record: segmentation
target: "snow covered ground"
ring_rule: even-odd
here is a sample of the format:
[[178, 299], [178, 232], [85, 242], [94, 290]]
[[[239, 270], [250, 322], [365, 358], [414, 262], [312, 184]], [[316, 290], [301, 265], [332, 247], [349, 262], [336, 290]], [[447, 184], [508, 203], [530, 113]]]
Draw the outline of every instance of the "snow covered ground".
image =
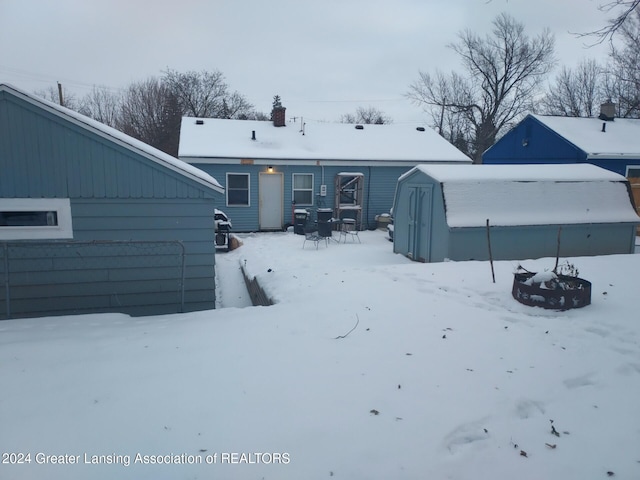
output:
[[[593, 286], [591, 306], [562, 312], [522, 306], [510, 296], [516, 261], [496, 262], [496, 284], [492, 283], [489, 262], [413, 263], [394, 253], [383, 232], [360, 232], [362, 243], [302, 245], [303, 237], [288, 233], [245, 235], [241, 249], [218, 256], [222, 304], [244, 303], [223, 272], [242, 263], [278, 303], [270, 307], [227, 308], [195, 313], [136, 318], [115, 314], [54, 317], [0, 322], [0, 478], [12, 479], [485, 479], [640, 479], [640, 326], [638, 308], [640, 254], [568, 259]], [[528, 270], [552, 269], [554, 258], [522, 262]]]

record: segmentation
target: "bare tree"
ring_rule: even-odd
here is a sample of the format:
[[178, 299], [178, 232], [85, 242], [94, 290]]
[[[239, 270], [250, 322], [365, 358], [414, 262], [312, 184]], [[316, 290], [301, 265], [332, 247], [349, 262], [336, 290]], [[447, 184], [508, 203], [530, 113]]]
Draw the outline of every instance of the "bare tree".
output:
[[621, 48], [611, 45], [609, 69], [609, 73], [606, 84], [606, 95], [618, 104], [618, 116], [640, 118], [640, 8], [630, 15], [618, 31], [618, 38], [622, 44]]
[[172, 155], [176, 156], [178, 151], [179, 133], [181, 118], [181, 112], [178, 100], [166, 84], [156, 78], [150, 78], [145, 81], [132, 84], [123, 95], [121, 110], [117, 126], [119, 130], [129, 135]]
[[459, 129], [459, 133], [470, 132], [464, 143], [469, 146], [465, 151], [477, 163], [481, 162], [482, 153], [493, 144], [502, 131], [531, 108], [534, 97], [554, 63], [554, 38], [548, 30], [532, 39], [524, 33], [524, 25], [506, 14], [500, 14], [493, 22], [492, 34], [482, 38], [468, 29], [458, 34], [459, 42], [448, 46], [461, 57], [466, 76], [453, 73], [447, 76], [439, 72], [434, 76], [421, 72], [418, 80], [411, 85], [407, 96], [431, 114], [432, 118], [444, 118], [445, 112], [467, 123], [468, 127]]
[[104, 124], [115, 128], [118, 124], [122, 106], [122, 102], [121, 95], [105, 87], [94, 87], [91, 92], [80, 100], [78, 111], [82, 114], [94, 119]]
[[383, 112], [375, 107], [370, 106], [368, 107], [357, 107], [355, 114], [345, 114], [341, 116], [341, 123], [360, 124], [387, 124], [392, 123], [392, 119]]
[[79, 103], [76, 96], [71, 92], [70, 92], [62, 86], [55, 86], [57, 87], [50, 86], [48, 89], [35, 91], [34, 94], [40, 97], [57, 104], [61, 104], [60, 97], [60, 91], [62, 91], [62, 105], [77, 112]]
[[608, 13], [615, 12], [614, 17], [608, 20], [607, 25], [599, 29], [589, 32], [576, 34], [580, 37], [591, 37], [595, 39], [595, 44], [603, 43], [607, 39], [611, 41], [618, 32], [625, 24], [635, 11], [637, 11], [640, 4], [640, 0], [611, 0], [598, 6], [599, 10]]
[[183, 115], [208, 118], [237, 118], [243, 115], [248, 115], [252, 113], [253, 107], [242, 95], [237, 92], [230, 93], [223, 74], [219, 71], [210, 72], [206, 71], [198, 72], [193, 71], [182, 73], [172, 70], [166, 70], [163, 80], [178, 100]]
[[575, 69], [563, 67], [560, 73], [556, 76], [555, 81], [549, 88], [545, 96], [541, 101], [542, 113], [550, 115], [555, 115], [577, 117], [592, 117], [597, 111], [598, 106], [603, 97], [604, 76], [603, 70], [594, 59], [581, 61]]

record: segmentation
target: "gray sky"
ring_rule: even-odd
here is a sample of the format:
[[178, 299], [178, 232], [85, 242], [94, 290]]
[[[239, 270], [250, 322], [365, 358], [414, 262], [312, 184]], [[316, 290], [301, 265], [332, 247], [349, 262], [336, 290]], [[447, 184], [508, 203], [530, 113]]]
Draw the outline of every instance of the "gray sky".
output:
[[67, 90], [80, 97], [98, 85], [121, 90], [133, 82], [161, 75], [163, 70], [221, 70], [231, 89], [242, 93], [259, 111], [270, 112], [273, 95], [280, 94], [288, 116], [302, 116], [307, 120], [337, 121], [342, 114], [355, 112], [357, 106], [373, 106], [385, 112], [396, 123], [429, 120], [422, 110], [404, 98], [410, 84], [417, 79], [419, 71], [460, 70], [458, 59], [447, 44], [455, 42], [457, 33], [467, 28], [483, 34], [490, 30], [492, 19], [504, 11], [525, 24], [530, 37], [548, 28], [555, 34], [558, 65], [575, 66], [581, 59], [592, 58], [604, 63], [608, 54], [606, 46], [585, 50], [584, 41], [569, 32], [591, 31], [605, 25], [607, 16], [596, 8], [605, 0], [173, 0], [0, 0], [0, 81], [31, 91], [48, 89], [60, 81]]

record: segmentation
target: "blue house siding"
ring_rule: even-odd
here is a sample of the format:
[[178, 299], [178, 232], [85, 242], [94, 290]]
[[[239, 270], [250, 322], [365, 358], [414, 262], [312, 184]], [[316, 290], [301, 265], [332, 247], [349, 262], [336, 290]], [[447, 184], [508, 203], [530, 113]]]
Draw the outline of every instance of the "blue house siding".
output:
[[[484, 152], [482, 160], [484, 164], [512, 164], [516, 163], [537, 164], [557, 164], [590, 163], [627, 177], [627, 166], [640, 165], [640, 158], [617, 158], [604, 155], [597, 157], [575, 145], [533, 117], [527, 116], [492, 146]], [[605, 132], [594, 131], [593, 135], [606, 135]], [[616, 147], [612, 145], [613, 153]]]
[[185, 249], [185, 311], [215, 308], [215, 285], [214, 281], [215, 261], [213, 206], [209, 200], [201, 199], [176, 200], [172, 199], [134, 199], [104, 200], [89, 199], [72, 201], [72, 208], [74, 223], [74, 240], [95, 240], [180, 241]]
[[213, 195], [176, 173], [159, 167], [156, 163], [116, 143], [106, 144], [104, 139], [47, 111], [36, 110], [26, 102], [0, 100], [8, 128], [0, 138], [0, 151], [4, 152], [0, 160], [0, 191], [3, 197], [90, 198], [195, 198]]
[[106, 127], [104, 131], [87, 120], [87, 125], [45, 102], [0, 89], [0, 206], [3, 199], [69, 198], [74, 233], [72, 240], [0, 240], [0, 277], [5, 285], [10, 274], [10, 299], [6, 298], [6, 288], [0, 296], [0, 318], [6, 318], [9, 306], [12, 318], [39, 315], [114, 311], [134, 315], [168, 313], [215, 308], [215, 276], [214, 209], [222, 206], [224, 196], [220, 187], [215, 187], [190, 167], [182, 168], [176, 159], [154, 158], [155, 150], [127, 144], [125, 136]]
[[483, 154], [483, 163], [492, 164], [529, 163], [533, 164], [544, 163], [554, 163], [558, 164], [569, 163], [586, 163], [586, 153], [555, 133], [532, 117], [527, 117], [507, 133]]
[[133, 315], [144, 314], [178, 312], [183, 310], [182, 273], [182, 260], [183, 248], [179, 243], [133, 242], [118, 243], [110, 242], [13, 242], [0, 244], [0, 260], [9, 267], [4, 278], [9, 280], [9, 301], [6, 300], [6, 289], [0, 299], [0, 318], [19, 318], [32, 316], [108, 312], [116, 311]]
[[[275, 160], [272, 165], [274, 174], [283, 174], [283, 227], [293, 223], [293, 174], [313, 174], [313, 204], [295, 204], [295, 208], [309, 209], [313, 216], [317, 208], [335, 208], [335, 178], [338, 173], [344, 172], [364, 174], [363, 203], [363, 228], [375, 226], [375, 216], [384, 213], [388, 213], [393, 205], [393, 199], [398, 178], [412, 167], [407, 166], [399, 167], [351, 166], [279, 165]], [[239, 232], [259, 231], [259, 173], [267, 173], [267, 165], [214, 164], [194, 163], [192, 164], [214, 177], [226, 187], [226, 173], [248, 173], [250, 177], [250, 206], [234, 206], [223, 204], [222, 208], [232, 220], [233, 230]], [[326, 196], [320, 196], [320, 187], [326, 184]]]

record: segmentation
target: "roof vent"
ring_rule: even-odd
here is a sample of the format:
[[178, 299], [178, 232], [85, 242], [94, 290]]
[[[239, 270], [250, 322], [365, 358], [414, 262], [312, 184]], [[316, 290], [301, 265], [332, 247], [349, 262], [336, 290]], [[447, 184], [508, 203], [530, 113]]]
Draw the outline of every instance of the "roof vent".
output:
[[425, 130], [425, 128], [420, 126], [416, 128], [417, 131], [424, 132]]
[[256, 139], [256, 134], [255, 130], [252, 130], [252, 135], [251, 139], [255, 141]]
[[201, 119], [197, 119], [195, 123], [197, 124], [195, 125], [203, 125], [204, 123], [205, 122]]
[[355, 128], [359, 130], [363, 130], [364, 128], [364, 126], [359, 124], [354, 126], [356, 127]]

